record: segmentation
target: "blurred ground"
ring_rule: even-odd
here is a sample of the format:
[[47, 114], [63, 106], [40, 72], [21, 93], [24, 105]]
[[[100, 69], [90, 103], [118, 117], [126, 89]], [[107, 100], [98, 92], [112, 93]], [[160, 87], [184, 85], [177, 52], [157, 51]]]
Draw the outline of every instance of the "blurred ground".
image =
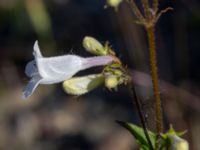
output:
[[[111, 92], [103, 87], [97, 89], [86, 95], [79, 97], [68, 96], [63, 90], [61, 84], [45, 86], [40, 86], [35, 92], [31, 98], [26, 101], [21, 100], [22, 90], [28, 80], [24, 73], [24, 69], [27, 62], [32, 59], [32, 47], [35, 40], [39, 40], [42, 51], [45, 56], [61, 55], [71, 53], [77, 54], [83, 56], [90, 56], [82, 47], [82, 40], [84, 36], [89, 35], [93, 36], [102, 41], [109, 41], [122, 61], [135, 71], [133, 73], [134, 79], [137, 85], [137, 90], [143, 105], [147, 118], [148, 125], [152, 130], [154, 129], [153, 112], [153, 100], [151, 87], [149, 77], [148, 52], [146, 44], [146, 35], [142, 28], [133, 22], [134, 17], [131, 13], [129, 8], [124, 2], [116, 13], [113, 9], [103, 9], [105, 2], [104, 0], [0, 0], [0, 49], [1, 53], [0, 58], [0, 149], [11, 150], [62, 150], [66, 149], [71, 150], [128, 150], [137, 149], [137, 146], [132, 136], [124, 129], [115, 123], [115, 120], [120, 120], [133, 122], [139, 124], [136, 108], [132, 105], [132, 101], [126, 87], [119, 87], [117, 92], [113, 91]], [[160, 8], [173, 7], [173, 11], [163, 15], [157, 26], [157, 38], [159, 69], [159, 74], [161, 81], [163, 105], [165, 115], [166, 129], [171, 122], [177, 130], [187, 130], [185, 137], [190, 143], [191, 149], [197, 150], [200, 149], [199, 137], [200, 129], [200, 120], [199, 116], [200, 112], [200, 72], [199, 68], [200, 62], [200, 10], [200, 2], [196, 0], [186, 1], [179, 0], [175, 1], [161, 1]], [[95, 68], [79, 73], [99, 72], [100, 68]], [[147, 74], [140, 74], [144, 72]]]

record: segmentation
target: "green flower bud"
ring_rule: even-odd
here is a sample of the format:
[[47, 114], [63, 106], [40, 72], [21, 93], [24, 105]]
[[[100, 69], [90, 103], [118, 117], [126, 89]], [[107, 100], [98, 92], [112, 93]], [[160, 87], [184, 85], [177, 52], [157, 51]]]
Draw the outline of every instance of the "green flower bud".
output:
[[123, 76], [123, 72], [121, 70], [117, 69], [116, 69], [112, 72], [116, 75], [119, 76]]
[[187, 141], [183, 139], [176, 135], [173, 135], [169, 136], [169, 137], [171, 141], [171, 150], [189, 150], [189, 145]]
[[116, 76], [112, 75], [111, 75], [107, 77], [106, 76], [105, 82], [105, 86], [109, 89], [116, 88], [118, 84], [118, 78]]
[[104, 48], [104, 47], [99, 41], [92, 37], [88, 36], [86, 36], [83, 40], [83, 47], [89, 52], [96, 55], [106, 55], [108, 54], [108, 50]]
[[105, 78], [101, 75], [103, 74], [93, 74], [95, 75], [90, 75], [82, 77], [75, 77], [70, 79], [63, 82], [63, 87], [66, 93], [74, 95], [81, 95], [87, 93], [96, 88], [103, 83], [104, 79]]
[[107, 0], [107, 4], [112, 7], [118, 8], [119, 4], [124, 0]]

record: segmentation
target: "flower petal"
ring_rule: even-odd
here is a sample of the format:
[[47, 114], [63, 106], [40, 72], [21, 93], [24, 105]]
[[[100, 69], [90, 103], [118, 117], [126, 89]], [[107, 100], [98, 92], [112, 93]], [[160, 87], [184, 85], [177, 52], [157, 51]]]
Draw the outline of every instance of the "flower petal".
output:
[[41, 58], [42, 56], [41, 51], [40, 53], [40, 49], [38, 45], [38, 41], [36, 41], [33, 48], [34, 50], [33, 55], [37, 58]]
[[31, 60], [33, 61], [28, 62], [28, 64], [27, 64], [25, 69], [25, 73], [28, 77], [32, 77], [37, 74], [38, 74], [38, 71], [35, 60]]
[[112, 56], [109, 55], [105, 56], [98, 56], [85, 58], [83, 62], [82, 69], [82, 70], [87, 69], [93, 67], [100, 66], [104, 66], [109, 64], [113, 62], [115, 58]]
[[[75, 74], [82, 69], [82, 65], [84, 58], [74, 55], [63, 55], [65, 56], [60, 56], [44, 58], [38, 59], [37, 64], [40, 76], [44, 79], [43, 81], [47, 80], [47, 84], [50, 83], [56, 83], [61, 82], [70, 78]], [[52, 82], [50, 81], [51, 79], [52, 81]]]
[[31, 97], [31, 95], [39, 84], [42, 78], [38, 75], [36, 76], [34, 76], [29, 82], [25, 88], [24, 87], [22, 98], [25, 99], [29, 97], [30, 95]]

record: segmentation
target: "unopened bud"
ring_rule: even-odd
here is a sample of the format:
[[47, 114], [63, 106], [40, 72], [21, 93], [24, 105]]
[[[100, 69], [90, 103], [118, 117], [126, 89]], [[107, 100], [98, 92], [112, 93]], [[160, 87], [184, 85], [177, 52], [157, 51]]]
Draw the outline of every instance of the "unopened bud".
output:
[[118, 80], [116, 76], [112, 75], [107, 77], [106, 76], [105, 82], [105, 86], [109, 89], [116, 88], [118, 84]]
[[97, 40], [94, 38], [90, 36], [86, 36], [83, 40], [83, 47], [89, 52], [96, 55], [106, 55], [108, 54], [108, 50], [106, 50], [102, 44]]
[[117, 9], [119, 5], [123, 0], [107, 0], [107, 2], [108, 6], [109, 6], [113, 7]]
[[66, 93], [74, 95], [81, 95], [87, 93], [96, 88], [102, 84], [104, 80], [104, 77], [100, 74], [93, 74], [95, 75], [90, 75], [82, 77], [75, 77], [70, 79], [63, 82], [63, 87]]
[[189, 150], [189, 145], [187, 141], [181, 138], [176, 135], [171, 135], [173, 136], [169, 136], [171, 141], [171, 149], [169, 150]]

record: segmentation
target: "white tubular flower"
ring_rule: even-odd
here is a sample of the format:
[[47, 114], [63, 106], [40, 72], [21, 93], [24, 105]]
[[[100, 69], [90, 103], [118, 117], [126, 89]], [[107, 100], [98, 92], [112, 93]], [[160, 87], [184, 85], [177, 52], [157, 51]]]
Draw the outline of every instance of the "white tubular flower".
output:
[[25, 72], [27, 76], [31, 78], [31, 79], [26, 87], [24, 88], [23, 93], [23, 97], [24, 99], [29, 97], [34, 91], [39, 84], [49, 84], [58, 83], [63, 81], [69, 79], [78, 72], [85, 69], [97, 66], [107, 65], [113, 61], [113, 57], [111, 56], [101, 56], [85, 58], [75, 55], [67, 55], [52, 57], [43, 57], [40, 51], [38, 44], [38, 42], [36, 41], [33, 48], [34, 49], [33, 54], [35, 59], [31, 61], [26, 65]]

